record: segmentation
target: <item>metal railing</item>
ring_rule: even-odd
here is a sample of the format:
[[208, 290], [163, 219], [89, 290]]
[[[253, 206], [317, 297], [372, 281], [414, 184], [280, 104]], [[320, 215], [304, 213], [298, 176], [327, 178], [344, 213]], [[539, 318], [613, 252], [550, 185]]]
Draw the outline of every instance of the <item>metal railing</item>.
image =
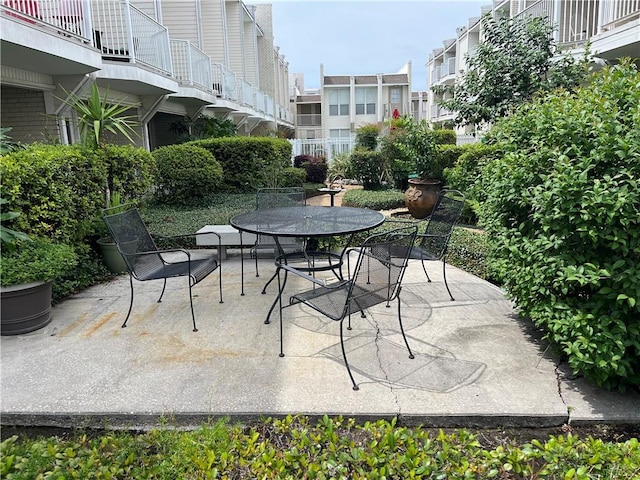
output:
[[96, 46], [103, 52], [103, 57], [113, 60], [129, 61], [133, 63], [140, 63], [168, 74], [172, 75], [171, 58], [168, 29], [136, 8], [130, 5], [128, 1], [110, 0], [103, 0], [98, 2], [92, 2], [92, 22], [95, 29], [95, 38]]
[[236, 75], [234, 72], [224, 65], [219, 63], [215, 63], [212, 65], [213, 69], [213, 89], [215, 94], [225, 99], [236, 101], [238, 100], [238, 92], [236, 79]]
[[209, 92], [213, 92], [213, 78], [210, 57], [190, 42], [185, 40], [176, 40], [172, 39], [170, 42], [174, 76], [178, 80], [184, 84], [198, 86]]
[[54, 27], [69, 35], [92, 41], [92, 30], [91, 15], [86, 13], [91, 12], [90, 0], [3, 0], [0, 6], [4, 14], [30, 24], [35, 24]]
[[640, 17], [640, 0], [617, 0], [613, 1], [601, 2], [599, 20], [600, 31], [606, 31], [616, 27], [619, 25]]

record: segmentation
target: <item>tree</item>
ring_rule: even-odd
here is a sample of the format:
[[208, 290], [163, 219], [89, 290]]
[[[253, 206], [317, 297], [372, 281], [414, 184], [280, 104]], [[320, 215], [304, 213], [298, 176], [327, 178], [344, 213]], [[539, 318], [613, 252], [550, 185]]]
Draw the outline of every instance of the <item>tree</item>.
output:
[[546, 18], [538, 17], [493, 19], [490, 13], [482, 17], [484, 39], [467, 59], [468, 69], [455, 85], [432, 87], [434, 93], [449, 96], [438, 104], [457, 113], [455, 121], [457, 126], [491, 124], [496, 120], [506, 116], [517, 106], [528, 101], [539, 91], [548, 91], [557, 87], [573, 88], [584, 82], [588, 72], [587, 66], [590, 55], [588, 44], [583, 58], [577, 59], [566, 53], [558, 59], [553, 57], [558, 48], [552, 37], [553, 27]]

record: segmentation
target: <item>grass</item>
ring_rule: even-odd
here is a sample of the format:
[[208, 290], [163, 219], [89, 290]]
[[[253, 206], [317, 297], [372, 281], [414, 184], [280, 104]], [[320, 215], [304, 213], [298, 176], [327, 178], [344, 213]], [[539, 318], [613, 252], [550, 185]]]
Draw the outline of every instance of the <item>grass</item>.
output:
[[605, 441], [588, 436], [583, 438], [569, 433], [520, 442], [496, 435], [478, 434], [467, 430], [445, 431], [418, 427], [405, 427], [383, 420], [358, 424], [352, 419], [325, 417], [314, 422], [303, 416], [289, 416], [283, 419], [265, 419], [252, 425], [234, 424], [222, 419], [191, 431], [177, 431], [168, 426], [143, 433], [110, 431], [99, 434], [76, 432], [66, 437], [49, 436], [34, 439], [12, 435], [1, 444], [0, 477], [8, 479], [90, 478], [101, 479], [315, 479], [393, 479], [416, 478], [451, 479], [596, 479], [631, 479], [640, 476], [640, 447], [637, 437], [620, 441]]

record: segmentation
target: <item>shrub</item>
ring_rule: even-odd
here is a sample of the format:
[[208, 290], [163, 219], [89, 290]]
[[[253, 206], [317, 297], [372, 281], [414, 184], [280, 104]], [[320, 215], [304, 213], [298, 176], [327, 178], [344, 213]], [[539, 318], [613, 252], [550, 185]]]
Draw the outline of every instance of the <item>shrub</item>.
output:
[[222, 181], [223, 173], [220, 164], [209, 151], [197, 146], [189, 144], [180, 144], [161, 147], [153, 151], [157, 166], [156, 185], [157, 183], [156, 199], [161, 203], [174, 203], [180, 205], [196, 204], [219, 189]]
[[376, 150], [378, 143], [378, 138], [380, 133], [380, 129], [377, 125], [373, 124], [368, 124], [360, 127], [356, 129], [356, 146], [361, 147], [368, 150]]
[[107, 184], [111, 192], [119, 192], [123, 198], [132, 199], [139, 199], [149, 192], [155, 180], [155, 157], [145, 149], [129, 145], [125, 146], [107, 145], [96, 151], [97, 155], [107, 163]]
[[234, 137], [232, 138], [218, 138], [195, 141], [188, 144], [202, 147], [211, 152], [220, 163], [223, 170], [223, 185], [227, 190], [237, 192], [249, 192], [261, 187], [274, 185], [278, 180], [278, 175], [286, 168], [291, 166], [291, 156], [292, 146], [290, 142], [285, 139], [266, 137]]
[[448, 186], [462, 191], [465, 195], [465, 207], [461, 216], [461, 220], [468, 223], [473, 223], [477, 221], [477, 217], [480, 205], [485, 199], [485, 191], [483, 186], [481, 173], [483, 168], [491, 161], [499, 156], [499, 149], [494, 145], [486, 145], [478, 143], [460, 146], [461, 152], [453, 166], [445, 167], [444, 174]]
[[353, 172], [353, 167], [351, 161], [350, 154], [342, 152], [334, 155], [329, 166], [328, 171], [329, 178], [332, 179], [339, 177], [346, 179], [353, 179], [355, 176]]
[[396, 190], [380, 190], [374, 191], [359, 189], [351, 189], [346, 191], [342, 199], [342, 205], [346, 206], [362, 208], [368, 208], [374, 210], [388, 210], [398, 208], [404, 206], [404, 194]]
[[281, 170], [278, 176], [278, 180], [277, 187], [296, 187], [301, 186], [306, 182], [307, 174], [305, 170], [298, 168], [288, 167]]
[[306, 176], [304, 181], [312, 183], [323, 183], [327, 177], [328, 166], [324, 158], [311, 155], [299, 155], [294, 158], [294, 167], [304, 169]]
[[367, 150], [357, 146], [352, 152], [350, 157], [354, 176], [362, 183], [365, 190], [373, 190], [381, 188], [386, 175], [387, 169], [383, 158], [380, 152]]
[[96, 216], [105, 205], [105, 191], [107, 172], [105, 162], [98, 158], [94, 151], [80, 146], [50, 145], [33, 144], [26, 149], [13, 152], [0, 158], [1, 196], [8, 201], [7, 209], [23, 213], [17, 218], [11, 227], [37, 237], [47, 237], [60, 242], [75, 244], [81, 243], [85, 237], [93, 232]]
[[546, 331], [546, 337], [566, 354], [571, 369], [606, 387], [640, 384], [640, 214], [640, 75], [635, 65], [628, 60], [615, 67], [607, 67], [588, 84], [572, 93], [558, 90], [523, 107], [495, 127], [493, 135], [505, 152], [505, 156], [485, 167], [487, 194], [481, 213], [489, 234], [492, 263], [523, 315], [528, 316]]
[[456, 145], [457, 141], [457, 135], [455, 131], [450, 129], [436, 129], [431, 133], [433, 143], [437, 145], [442, 145], [446, 144], [451, 145]]

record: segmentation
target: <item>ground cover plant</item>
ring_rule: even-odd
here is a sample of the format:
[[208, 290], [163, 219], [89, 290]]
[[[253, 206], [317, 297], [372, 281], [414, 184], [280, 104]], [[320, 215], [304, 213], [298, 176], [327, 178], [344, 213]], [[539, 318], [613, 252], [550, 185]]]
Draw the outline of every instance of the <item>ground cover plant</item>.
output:
[[490, 135], [505, 153], [502, 158], [488, 163], [482, 174], [487, 196], [480, 209], [482, 224], [487, 230], [492, 261], [490, 267], [504, 284], [523, 316], [530, 318], [546, 332], [547, 339], [564, 353], [572, 370], [608, 388], [640, 384], [640, 75], [634, 62], [624, 61], [620, 65], [606, 68], [587, 85], [573, 92], [558, 90], [526, 105], [494, 127]]
[[640, 447], [637, 437], [626, 436], [605, 440], [589, 435], [583, 436], [561, 432], [518, 440], [506, 436], [504, 431], [472, 432], [468, 430], [445, 431], [420, 427], [399, 426], [395, 421], [381, 420], [359, 424], [352, 419], [323, 417], [315, 422], [304, 416], [288, 417], [281, 419], [268, 419], [249, 425], [220, 420], [191, 431], [178, 431], [172, 428], [159, 428], [145, 433], [123, 432], [105, 432], [99, 435], [79, 431], [67, 437], [50, 436], [33, 439], [15, 436], [5, 439], [1, 445], [0, 475], [8, 480], [63, 478], [128, 479], [231, 479], [250, 478], [273, 479], [326, 479], [330, 478], [383, 479], [431, 478], [436, 479], [594, 479], [631, 479], [640, 476]]

